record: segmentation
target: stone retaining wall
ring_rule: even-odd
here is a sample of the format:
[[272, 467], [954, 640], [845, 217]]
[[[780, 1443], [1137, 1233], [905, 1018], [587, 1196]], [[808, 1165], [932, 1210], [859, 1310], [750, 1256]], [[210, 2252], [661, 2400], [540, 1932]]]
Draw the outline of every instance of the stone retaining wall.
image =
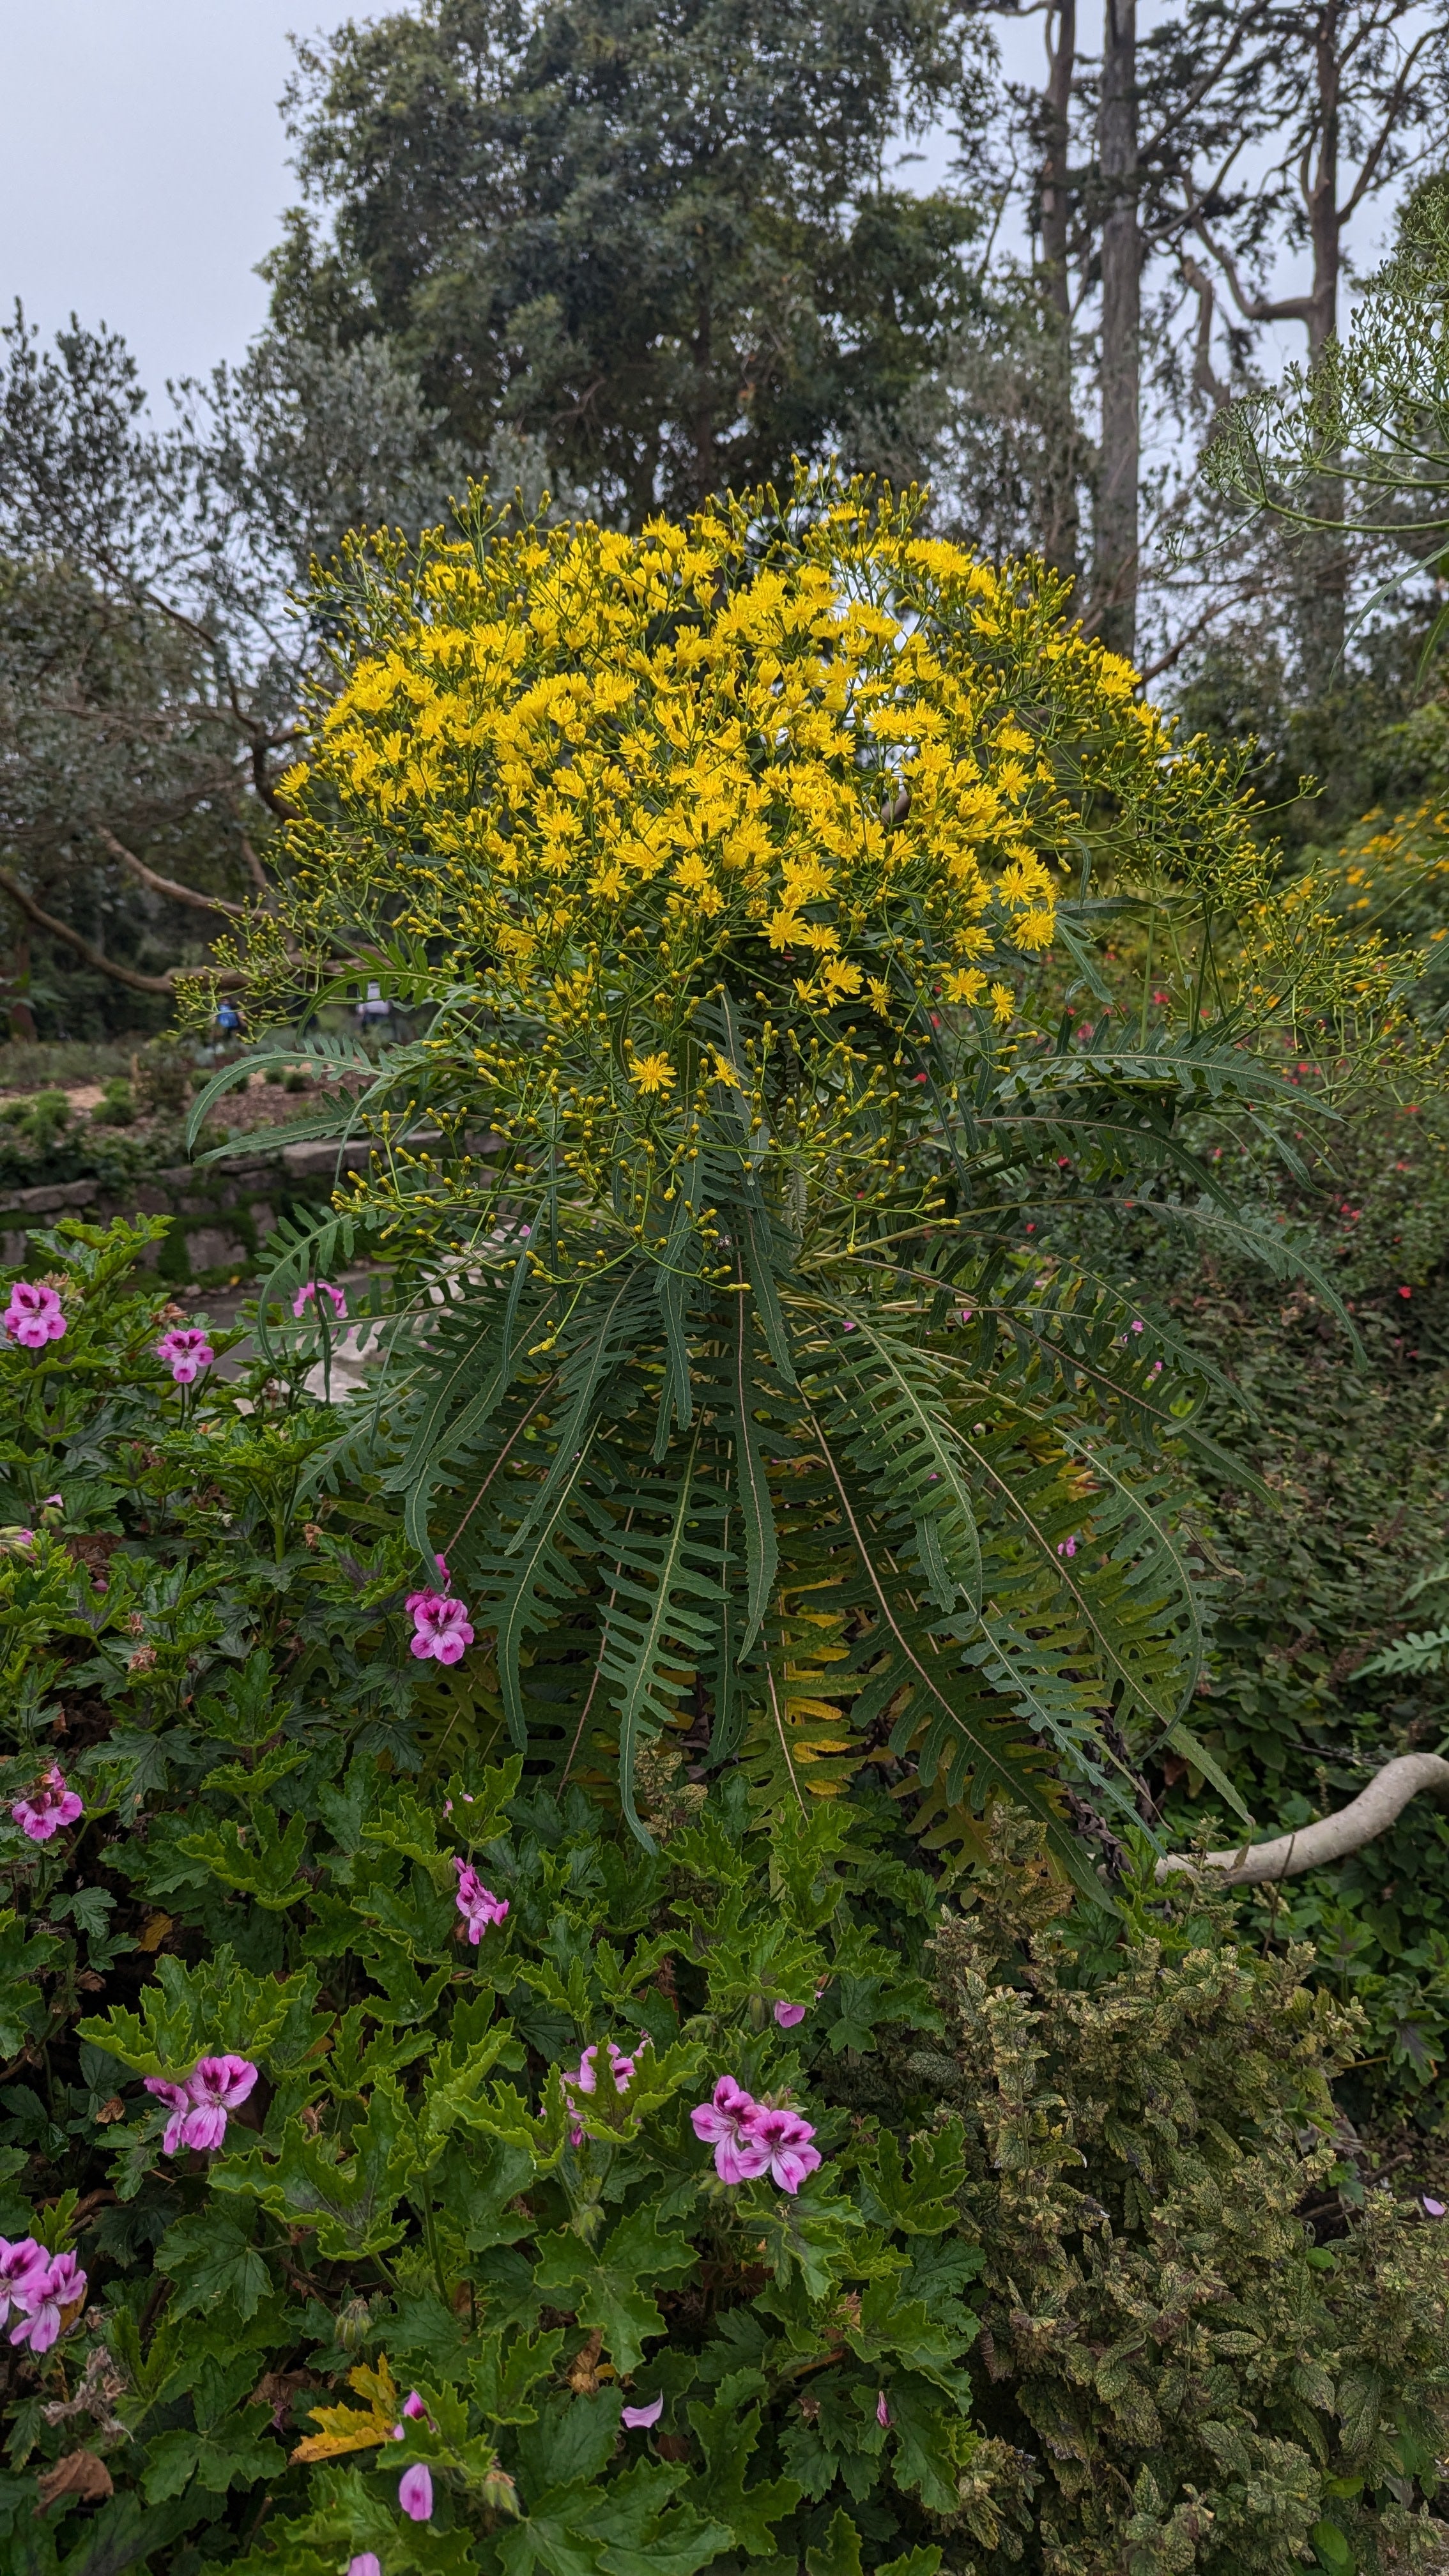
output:
[[169, 1236], [150, 1255], [151, 1264], [177, 1285], [253, 1268], [261, 1241], [276, 1223], [278, 1213], [299, 1201], [325, 1201], [339, 1173], [365, 1168], [370, 1154], [365, 1145], [343, 1147], [325, 1141], [294, 1144], [268, 1154], [242, 1154], [201, 1170], [188, 1164], [163, 1170], [117, 1189], [94, 1177], [11, 1192], [0, 1208], [0, 1264], [13, 1267], [26, 1261], [26, 1233], [68, 1213], [83, 1214], [88, 1222], [104, 1224], [116, 1216], [169, 1215], [174, 1219]]

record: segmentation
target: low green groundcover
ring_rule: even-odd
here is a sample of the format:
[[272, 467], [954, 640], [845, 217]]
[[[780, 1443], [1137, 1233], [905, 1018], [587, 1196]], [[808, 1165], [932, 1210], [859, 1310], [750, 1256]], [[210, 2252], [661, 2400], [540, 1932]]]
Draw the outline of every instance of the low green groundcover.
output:
[[245, 2568], [254, 2576], [402, 2576], [432, 2569], [575, 2576], [1050, 2570], [1056, 2576], [1443, 2566], [1434, 2466], [1448, 2375], [1442, 2212], [1377, 2193], [1343, 2234], [1330, 2081], [1353, 2057], [1357, 2018], [1306, 1983], [1309, 1960], [1234, 1948], [1219, 1917], [1126, 1884], [1116, 1914], [1071, 1898], [1025, 1825], [999, 1817], [988, 1857], [945, 1887], [924, 1869], [882, 1775], [764, 1822], [734, 1766], [698, 1782], [668, 1745], [639, 1764], [652, 1854], [620, 1826], [601, 1789], [496, 1759], [485, 1640], [408, 1591], [415, 1565], [381, 1496], [387, 1425], [336, 1474], [337, 1418], [302, 1391], [328, 1320], [306, 1301], [294, 1331], [234, 1386], [214, 1376], [221, 1341], [133, 1271], [152, 1229], [69, 1224], [38, 1240], [0, 1358], [5, 1706], [0, 2299], [9, 2438], [0, 2527], [15, 2576]]

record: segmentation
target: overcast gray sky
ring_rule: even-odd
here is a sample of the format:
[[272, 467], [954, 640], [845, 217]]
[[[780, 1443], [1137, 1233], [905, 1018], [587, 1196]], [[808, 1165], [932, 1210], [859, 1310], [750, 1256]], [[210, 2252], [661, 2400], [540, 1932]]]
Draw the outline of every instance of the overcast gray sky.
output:
[[280, 213], [296, 193], [277, 105], [292, 61], [286, 35], [346, 16], [342, 0], [67, 0], [0, 0], [0, 299], [8, 309], [18, 295], [46, 335], [76, 310], [85, 322], [104, 321], [126, 334], [149, 386], [239, 355], [264, 317], [265, 290], [253, 267], [278, 238]]
[[[287, 33], [333, 26], [349, 13], [349, 0], [0, 0], [0, 308], [19, 297], [47, 337], [75, 310], [87, 324], [104, 320], [127, 336], [148, 387], [158, 394], [167, 376], [203, 373], [222, 358], [238, 358], [264, 318], [266, 297], [254, 265], [278, 239], [281, 213], [297, 192], [277, 106], [292, 63]], [[1040, 79], [1041, 20], [999, 27], [1015, 74]], [[1360, 222], [1359, 254], [1375, 250], [1390, 220], [1386, 206]], [[384, 0], [350, 0], [353, 15], [374, 15]], [[1300, 333], [1279, 332], [1283, 354], [1299, 355]], [[928, 153], [915, 184], [932, 184], [936, 155]]]

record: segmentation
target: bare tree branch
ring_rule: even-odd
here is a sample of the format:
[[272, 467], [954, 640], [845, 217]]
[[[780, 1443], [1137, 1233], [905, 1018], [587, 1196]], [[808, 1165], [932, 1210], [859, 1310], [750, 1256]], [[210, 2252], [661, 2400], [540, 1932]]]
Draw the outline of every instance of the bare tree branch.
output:
[[97, 825], [97, 834], [104, 846], [151, 891], [189, 907], [211, 914], [221, 914], [236, 919], [246, 919], [247, 908], [219, 897], [205, 895], [179, 882], [159, 874], [123, 845], [105, 825]]
[[[133, 990], [174, 997], [178, 975], [196, 973], [197, 969], [168, 968], [161, 976], [151, 976], [112, 960], [68, 924], [44, 910], [10, 873], [0, 868], [0, 891], [11, 899], [28, 919], [72, 948], [94, 968]], [[239, 990], [246, 980], [240, 973], [230, 972], [216, 975], [213, 979], [218, 990]]]
[[1449, 1803], [1449, 1760], [1424, 1752], [1390, 1759], [1364, 1791], [1345, 1808], [1298, 1831], [1232, 1850], [1192, 1856], [1170, 1855], [1156, 1865], [1156, 1881], [1164, 1884], [1173, 1874], [1211, 1870], [1222, 1885], [1266, 1884], [1348, 1856], [1385, 1831], [1421, 1790]]

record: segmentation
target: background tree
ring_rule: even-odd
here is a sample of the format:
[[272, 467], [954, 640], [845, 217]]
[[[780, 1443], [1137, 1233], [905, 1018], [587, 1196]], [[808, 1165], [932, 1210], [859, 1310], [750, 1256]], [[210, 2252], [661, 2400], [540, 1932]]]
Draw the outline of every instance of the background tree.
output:
[[791, 457], [898, 433], [904, 406], [945, 345], [965, 292], [959, 250], [973, 229], [973, 210], [949, 190], [922, 197], [885, 181], [887, 147], [963, 95], [963, 33], [947, 0], [853, 0], [824, 16], [792, 0], [591, 0], [431, 0], [302, 48], [289, 107], [307, 199], [270, 264], [277, 324], [288, 335], [352, 343], [383, 332], [478, 459], [502, 424], [542, 439], [551, 472], [633, 525], [662, 503], [692, 504], [714, 489], [788, 472]]
[[300, 689], [319, 640], [289, 605], [289, 585], [335, 551], [346, 528], [391, 518], [415, 528], [440, 514], [466, 469], [381, 343], [344, 352], [263, 341], [239, 371], [219, 370], [208, 387], [181, 387], [171, 424], [155, 427], [132, 359], [117, 335], [72, 327], [45, 351], [19, 315], [0, 337], [0, 890], [37, 944], [37, 971], [69, 1026], [126, 1023], [168, 999], [178, 966], [201, 955], [219, 923], [268, 886], [265, 839], [284, 805], [275, 782], [295, 742]]

